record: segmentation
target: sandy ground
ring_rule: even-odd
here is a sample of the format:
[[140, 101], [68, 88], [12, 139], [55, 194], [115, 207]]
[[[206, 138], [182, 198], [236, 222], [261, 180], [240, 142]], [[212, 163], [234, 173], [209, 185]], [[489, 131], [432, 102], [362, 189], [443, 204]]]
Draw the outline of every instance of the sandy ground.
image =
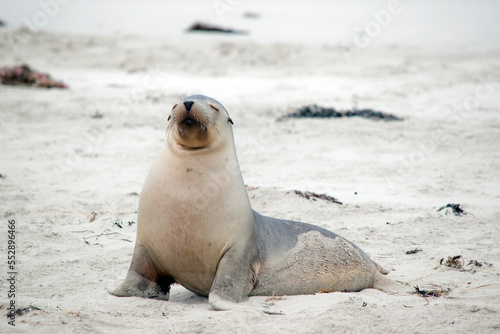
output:
[[[464, 48], [458, 51], [432, 50], [390, 45], [347, 51], [334, 45], [258, 44], [244, 38], [207, 36], [202, 33], [167, 39], [122, 35], [118, 37], [46, 33], [30, 34], [26, 43], [26, 32], [1, 29], [0, 64], [9, 65], [25, 62], [67, 83], [70, 90], [54, 90], [0, 86], [0, 185], [1, 253], [0, 313], [7, 314], [7, 221], [16, 220], [16, 306], [22, 308], [33, 306], [39, 308], [16, 318], [16, 328], [9, 327], [5, 316], [0, 323], [0, 332], [53, 333], [273, 333], [330, 333], [334, 332], [377, 333], [488, 333], [500, 331], [500, 155], [498, 147], [500, 140], [500, 50], [483, 51]], [[167, 113], [178, 98], [197, 93], [213, 96], [224, 104], [234, 120], [235, 141], [241, 168], [253, 207], [263, 214], [313, 223], [329, 229], [356, 243], [384, 267], [393, 269], [389, 276], [414, 292], [414, 285], [427, 289], [451, 289], [448, 295], [424, 298], [415, 294], [389, 295], [371, 288], [357, 293], [339, 293], [293, 296], [271, 301], [266, 297], [251, 297], [248, 304], [270, 303], [286, 315], [211, 311], [207, 300], [175, 285], [169, 302], [111, 296], [104, 290], [125, 277], [135, 241], [137, 200], [147, 171], [164, 142]], [[278, 121], [279, 116], [311, 103], [340, 108], [372, 108], [405, 117], [401, 123], [358, 119], [298, 119]], [[326, 193], [343, 201], [343, 205], [303, 199], [292, 193], [295, 189]], [[439, 265], [439, 260], [461, 254], [465, 268], [459, 269]], [[460, 217], [437, 209], [449, 203], [459, 203], [469, 214]], [[417, 248], [423, 250], [415, 254], [404, 253]], [[473, 259], [483, 266], [467, 265]], [[98, 215], [90, 222], [92, 211]]]

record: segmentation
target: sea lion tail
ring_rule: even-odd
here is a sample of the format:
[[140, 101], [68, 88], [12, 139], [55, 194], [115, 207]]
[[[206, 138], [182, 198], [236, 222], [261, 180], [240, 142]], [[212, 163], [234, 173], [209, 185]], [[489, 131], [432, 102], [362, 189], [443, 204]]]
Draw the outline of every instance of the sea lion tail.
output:
[[390, 294], [396, 294], [405, 293], [405, 289], [403, 285], [399, 284], [388, 278], [382, 275], [382, 273], [376, 272], [374, 276], [374, 279], [373, 288]]
[[385, 269], [381, 266], [379, 264], [375, 263], [377, 270], [382, 274], [386, 275], [390, 273], [390, 271]]

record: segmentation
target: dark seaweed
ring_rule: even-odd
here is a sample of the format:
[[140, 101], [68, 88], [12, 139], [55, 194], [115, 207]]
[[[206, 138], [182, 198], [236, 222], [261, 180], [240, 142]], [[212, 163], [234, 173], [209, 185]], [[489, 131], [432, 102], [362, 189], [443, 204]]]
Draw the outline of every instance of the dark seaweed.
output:
[[325, 118], [356, 117], [361, 117], [371, 119], [377, 119], [389, 121], [402, 121], [403, 119], [392, 114], [387, 113], [373, 110], [374, 109], [360, 109], [354, 108], [350, 110], [344, 110], [338, 111], [334, 108], [322, 107], [315, 104], [313, 105], [305, 106], [299, 109], [295, 112], [290, 113], [280, 118]]

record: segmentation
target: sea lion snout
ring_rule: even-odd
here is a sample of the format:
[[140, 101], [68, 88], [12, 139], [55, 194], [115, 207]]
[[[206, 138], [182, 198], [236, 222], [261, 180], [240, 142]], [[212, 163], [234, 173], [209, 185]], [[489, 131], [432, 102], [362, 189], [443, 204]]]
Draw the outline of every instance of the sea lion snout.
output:
[[189, 128], [195, 126], [199, 126], [205, 131], [207, 131], [207, 126], [206, 128], [207, 121], [203, 111], [199, 106], [192, 101], [184, 101], [182, 105], [178, 107], [176, 120], [177, 119], [179, 126], [183, 127], [187, 126]]
[[205, 147], [212, 142], [215, 137], [219, 132], [216, 128], [216, 124], [219, 117], [217, 108], [212, 106], [209, 102], [199, 96], [194, 95], [183, 99], [173, 106], [171, 115], [168, 120], [171, 121], [169, 128], [173, 133], [174, 140], [184, 147], [193, 148], [200, 148]]
[[189, 113], [191, 109], [191, 108], [194, 103], [193, 101], [184, 101], [184, 105], [186, 109], [187, 112]]

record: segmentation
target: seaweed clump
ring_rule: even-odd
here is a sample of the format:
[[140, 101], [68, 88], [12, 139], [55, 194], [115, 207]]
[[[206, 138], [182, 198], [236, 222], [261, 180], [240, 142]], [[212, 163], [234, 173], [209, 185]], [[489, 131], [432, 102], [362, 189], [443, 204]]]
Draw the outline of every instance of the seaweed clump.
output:
[[6, 85], [12, 85], [29, 86], [45, 88], [60, 88], [64, 89], [69, 87], [65, 83], [52, 79], [50, 75], [33, 70], [28, 64], [23, 64], [19, 66], [14, 66], [10, 67], [6, 66], [0, 69], [0, 83]]
[[372, 109], [359, 109], [355, 108], [348, 110], [341, 110], [339, 111], [332, 107], [322, 107], [315, 104], [312, 105], [304, 106], [300, 108], [296, 111], [283, 116], [279, 119], [290, 118], [329, 118], [352, 117], [361, 117], [369, 119], [375, 119], [389, 121], [402, 121], [403, 119], [392, 114], [379, 111], [376, 111]]

